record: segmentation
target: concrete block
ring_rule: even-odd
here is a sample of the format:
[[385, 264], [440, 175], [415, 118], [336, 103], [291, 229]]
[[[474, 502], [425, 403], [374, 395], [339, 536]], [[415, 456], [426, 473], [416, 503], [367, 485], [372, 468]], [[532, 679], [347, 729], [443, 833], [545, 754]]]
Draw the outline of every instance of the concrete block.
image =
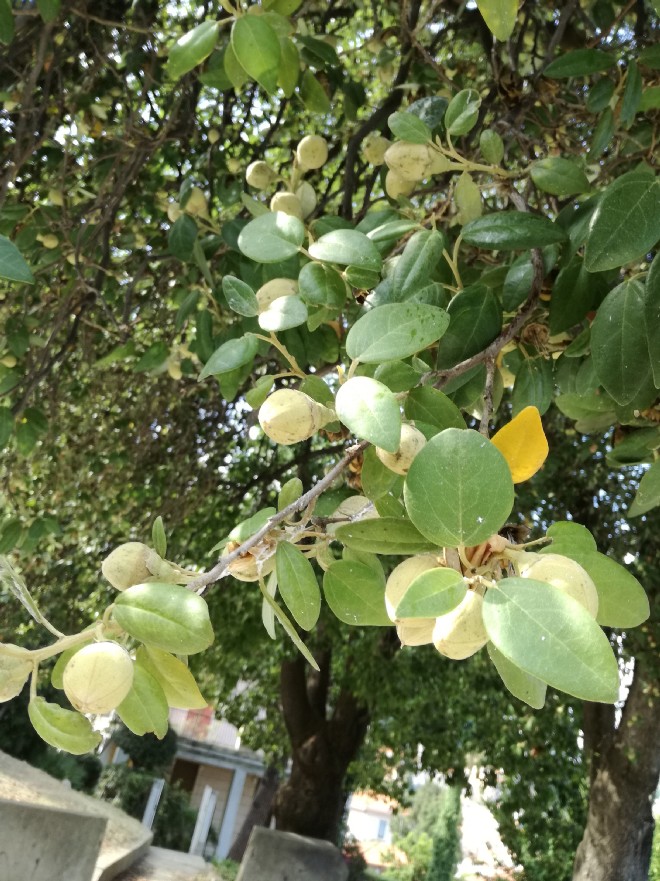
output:
[[54, 881], [58, 879], [69, 881], [91, 881], [107, 822], [105, 818], [13, 801], [0, 800], [0, 881]]
[[348, 869], [339, 850], [328, 842], [256, 826], [252, 831], [236, 881], [313, 881], [345, 881], [348, 875]]

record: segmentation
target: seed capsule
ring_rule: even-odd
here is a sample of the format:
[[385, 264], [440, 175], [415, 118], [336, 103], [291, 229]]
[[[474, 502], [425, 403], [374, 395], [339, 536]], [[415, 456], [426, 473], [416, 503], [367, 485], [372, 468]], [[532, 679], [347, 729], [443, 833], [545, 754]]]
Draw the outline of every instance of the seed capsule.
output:
[[273, 212], [281, 212], [296, 217], [301, 220], [303, 219], [303, 210], [302, 205], [299, 199], [294, 193], [281, 191], [275, 194], [270, 201], [270, 210]]
[[375, 451], [377, 456], [386, 467], [397, 474], [406, 475], [416, 455], [426, 443], [426, 438], [419, 430], [407, 423], [402, 423], [401, 438], [399, 449], [393, 454], [377, 447]]
[[393, 171], [389, 170], [386, 175], [385, 180], [385, 190], [388, 196], [393, 199], [397, 199], [400, 197], [408, 197], [414, 192], [416, 185], [415, 181], [405, 180]]
[[369, 163], [376, 166], [382, 165], [385, 160], [385, 153], [393, 143], [388, 139], [372, 131], [367, 137], [363, 143], [362, 150], [362, 157]]
[[598, 612], [599, 602], [596, 586], [586, 570], [575, 561], [562, 555], [549, 553], [538, 555], [528, 555], [536, 557], [529, 564], [520, 566], [520, 576], [548, 583], [577, 601], [595, 618]]
[[298, 284], [295, 279], [283, 278], [275, 278], [261, 286], [256, 293], [260, 313], [266, 311], [273, 302], [281, 297], [295, 295], [298, 293]]
[[259, 422], [266, 435], [279, 444], [290, 445], [309, 438], [325, 425], [336, 418], [334, 412], [315, 401], [307, 395], [299, 391], [291, 389], [279, 389], [270, 395], [262, 405], [259, 411]]
[[312, 170], [320, 168], [324, 165], [328, 157], [328, 148], [327, 143], [323, 137], [316, 135], [308, 135], [301, 140], [297, 147], [296, 154], [298, 165], [303, 169], [308, 170]]
[[258, 190], [264, 190], [269, 187], [276, 176], [275, 171], [264, 161], [259, 160], [252, 163], [247, 167], [245, 176], [247, 184]]
[[488, 635], [485, 629], [482, 618], [482, 610], [483, 600], [480, 594], [469, 590], [461, 603], [450, 612], [436, 619], [433, 635], [433, 642], [437, 650], [442, 654], [453, 659], [464, 659], [474, 654], [488, 642]]
[[154, 563], [160, 562], [160, 557], [145, 544], [138, 542], [129, 542], [121, 545], [112, 551], [104, 560], [101, 567], [102, 573], [112, 586], [121, 591], [125, 590], [132, 586], [143, 583], [152, 578]]
[[131, 688], [134, 674], [133, 663], [128, 653], [115, 642], [107, 641], [89, 644], [76, 652], [66, 666], [63, 673], [63, 688], [71, 704], [82, 713], [107, 713], [113, 710], [124, 700]]
[[428, 146], [424, 144], [415, 144], [402, 141], [398, 141], [388, 148], [384, 156], [385, 162], [390, 170], [395, 173], [398, 177], [411, 182], [418, 182], [429, 175], [433, 158]]

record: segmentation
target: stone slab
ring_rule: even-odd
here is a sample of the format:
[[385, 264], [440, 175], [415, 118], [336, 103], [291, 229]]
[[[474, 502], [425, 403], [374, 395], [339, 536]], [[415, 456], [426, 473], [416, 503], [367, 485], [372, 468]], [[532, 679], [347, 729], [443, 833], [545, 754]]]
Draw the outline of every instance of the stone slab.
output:
[[213, 868], [205, 862], [203, 857], [180, 852], [151, 846], [145, 856], [140, 860], [125, 873], [119, 876], [115, 881], [218, 881], [219, 877]]
[[13, 881], [17, 879], [29, 879], [33, 881], [52, 881], [57, 878], [69, 881], [92, 881], [99, 852], [107, 822], [106, 818], [78, 813], [60, 809], [0, 799], [0, 881]]
[[[95, 881], [109, 881], [137, 861], [148, 850], [153, 834], [140, 823], [109, 803], [75, 791], [46, 773], [0, 751], [0, 799], [65, 809], [78, 813], [107, 819], [107, 823], [93, 877]], [[65, 876], [51, 876], [50, 881], [65, 881]], [[22, 878], [13, 878], [8, 881], [29, 881], [29, 875]], [[70, 846], [75, 846], [75, 837], [66, 836]]]
[[253, 828], [236, 881], [313, 881], [347, 881], [348, 869], [339, 850], [329, 842], [309, 838], [286, 832], [280, 832], [262, 827]]

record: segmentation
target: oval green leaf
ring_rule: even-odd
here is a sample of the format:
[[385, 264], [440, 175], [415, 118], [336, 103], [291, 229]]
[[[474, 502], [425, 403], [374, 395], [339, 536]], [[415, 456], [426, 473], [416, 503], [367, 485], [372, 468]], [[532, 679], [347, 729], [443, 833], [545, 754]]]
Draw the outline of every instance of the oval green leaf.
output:
[[574, 161], [560, 157], [551, 157], [534, 162], [530, 167], [530, 175], [534, 183], [545, 192], [562, 197], [588, 192], [590, 188], [589, 182], [584, 172]]
[[461, 575], [454, 569], [439, 567], [422, 572], [408, 587], [396, 609], [396, 617], [401, 619], [410, 618], [434, 618], [446, 614], [458, 606], [465, 596], [467, 589], [465, 581]]
[[270, 304], [266, 310], [259, 315], [258, 322], [262, 329], [271, 332], [278, 332], [297, 327], [305, 323], [308, 317], [308, 308], [298, 294], [279, 297]]
[[540, 709], [544, 706], [547, 688], [546, 683], [524, 671], [514, 664], [499, 651], [490, 641], [487, 645], [487, 651], [491, 660], [507, 689], [516, 697], [535, 709]]
[[136, 654], [137, 663], [154, 677], [161, 687], [169, 707], [185, 709], [203, 709], [208, 705], [208, 701], [203, 697], [193, 675], [185, 664], [173, 655], [153, 646], [140, 646]]
[[518, 211], [504, 211], [483, 216], [467, 224], [463, 229], [463, 242], [486, 249], [507, 250], [528, 249], [565, 241], [567, 236], [564, 230], [546, 217]]
[[510, 37], [516, 24], [518, 9], [518, 0], [477, 0], [477, 6], [488, 28], [498, 41], [505, 41]]
[[346, 341], [346, 350], [349, 357], [365, 363], [375, 363], [406, 358], [425, 349], [441, 337], [449, 326], [449, 316], [443, 309], [419, 303], [410, 302], [385, 305], [373, 309], [362, 316], [349, 331]]
[[231, 45], [238, 62], [250, 77], [260, 84], [270, 95], [277, 90], [281, 52], [279, 39], [275, 31], [261, 16], [242, 16], [233, 23], [231, 34]]
[[90, 721], [84, 716], [77, 712], [65, 709], [40, 697], [36, 697], [28, 704], [28, 712], [30, 720], [37, 734], [47, 743], [56, 748], [75, 755], [79, 755], [90, 752], [96, 748], [101, 741], [101, 734], [93, 730]]
[[576, 601], [545, 582], [522, 578], [507, 578], [499, 582], [497, 588], [488, 590], [484, 599], [483, 610], [484, 625], [493, 644], [511, 662], [533, 676], [560, 690], [579, 698], [595, 702], [614, 703], [619, 697], [619, 674], [617, 661], [607, 638], [591, 615]]
[[316, 260], [343, 265], [348, 265], [379, 271], [382, 265], [382, 259], [377, 247], [366, 235], [356, 230], [348, 229], [338, 229], [323, 235], [309, 247], [309, 253]]
[[439, 545], [450, 547], [467, 546], [479, 544], [502, 527], [513, 507], [514, 491], [509, 466], [497, 448], [476, 431], [450, 428], [431, 438], [415, 458], [406, 479], [404, 490], [405, 505], [412, 522], [424, 536]]
[[115, 601], [113, 615], [118, 624], [135, 639], [176, 654], [193, 654], [207, 648], [213, 641], [214, 636], [206, 603], [203, 598], [179, 585], [154, 582], [134, 586], [121, 593]]
[[426, 123], [415, 114], [408, 112], [397, 111], [388, 117], [388, 125], [393, 135], [397, 138], [408, 143], [421, 144], [428, 143], [432, 137], [432, 132]]
[[384, 385], [376, 380], [366, 377], [353, 377], [341, 386], [336, 396], [335, 407], [338, 419], [353, 433], [359, 438], [367, 440], [391, 453], [396, 452], [400, 444], [401, 428], [401, 416], [398, 402], [392, 392]]
[[222, 289], [230, 308], [236, 313], [246, 317], [253, 317], [259, 314], [259, 305], [255, 293], [251, 287], [240, 279], [229, 275], [223, 278], [222, 283]]
[[609, 70], [616, 66], [616, 60], [614, 56], [597, 49], [578, 49], [570, 52], [566, 52], [551, 62], [545, 70], [543, 75], [553, 78], [566, 78], [576, 76], [587, 76], [592, 74]]
[[240, 233], [238, 239], [238, 245], [243, 254], [258, 263], [273, 263], [283, 261], [297, 253], [305, 238], [305, 228], [302, 222], [298, 218], [279, 212], [269, 212], [249, 222]]
[[321, 606], [321, 594], [317, 579], [311, 564], [301, 551], [289, 542], [278, 542], [275, 558], [278, 584], [280, 593], [284, 602], [298, 625], [308, 631], [314, 627], [319, 617]]
[[447, 132], [450, 136], [460, 136], [468, 133], [477, 123], [481, 101], [479, 93], [473, 89], [466, 89], [459, 92], [450, 102], [445, 113], [444, 121]]
[[216, 46], [219, 25], [217, 21], [208, 20], [200, 24], [179, 38], [169, 51], [166, 72], [173, 79], [178, 79], [206, 59]]
[[323, 587], [326, 600], [331, 610], [340, 621], [351, 625], [374, 626], [392, 626], [385, 605], [385, 579], [383, 574], [379, 574], [374, 568], [363, 563], [349, 560], [341, 560], [331, 565], [324, 575]]
[[426, 538], [420, 532], [409, 520], [396, 517], [382, 517], [375, 519], [369, 519], [354, 523], [339, 526], [335, 533], [336, 539], [354, 550], [378, 554], [393, 555], [412, 555], [435, 550], [438, 546]]
[[12, 281], [28, 283], [34, 283], [34, 277], [29, 267], [16, 246], [10, 239], [3, 235], [0, 235], [0, 277]]
[[220, 346], [210, 357], [199, 376], [200, 381], [212, 375], [222, 374], [238, 368], [250, 362], [257, 353], [258, 339], [250, 333], [242, 337], [230, 340]]
[[158, 739], [162, 739], [167, 732], [169, 725], [168, 719], [169, 709], [165, 694], [158, 680], [141, 663], [135, 663], [134, 668], [134, 676], [133, 683], [128, 695], [116, 710], [118, 716], [130, 731], [139, 736], [149, 733], [154, 733]]

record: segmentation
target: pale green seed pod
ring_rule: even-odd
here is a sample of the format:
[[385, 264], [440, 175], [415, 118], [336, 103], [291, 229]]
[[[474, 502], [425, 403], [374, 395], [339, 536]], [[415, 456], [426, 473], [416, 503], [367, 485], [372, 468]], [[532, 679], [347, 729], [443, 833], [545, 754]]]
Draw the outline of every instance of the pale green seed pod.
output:
[[157, 553], [143, 543], [137, 542], [129, 542], [121, 545], [113, 550], [104, 560], [101, 567], [102, 573], [112, 586], [121, 591], [125, 590], [132, 586], [146, 582], [152, 578], [158, 568], [158, 564], [163, 562]]
[[290, 445], [309, 438], [325, 425], [336, 418], [334, 411], [330, 410], [300, 391], [289, 389], [279, 389], [271, 394], [262, 405], [259, 411], [259, 422], [266, 435], [279, 444]]
[[384, 158], [388, 168], [400, 178], [412, 182], [419, 182], [430, 174], [432, 162], [431, 152], [426, 144], [415, 144], [403, 141], [396, 141], [385, 153]]
[[482, 612], [483, 600], [480, 594], [469, 590], [461, 603], [454, 609], [448, 613], [436, 619], [433, 635], [433, 642], [436, 648], [441, 654], [456, 660], [464, 659], [474, 654], [488, 642], [488, 636], [482, 618]]
[[401, 475], [406, 475], [416, 455], [426, 445], [426, 439], [423, 433], [408, 423], [402, 423], [400, 446], [396, 453], [390, 453], [377, 447], [375, 451], [378, 458], [389, 470]]
[[127, 697], [132, 685], [134, 672], [133, 663], [128, 652], [115, 642], [108, 641], [93, 643], [84, 647], [74, 654], [63, 671], [63, 688], [71, 704], [81, 713], [105, 714], [115, 709]]
[[316, 135], [308, 135], [301, 140], [296, 149], [296, 156], [297, 162], [300, 168], [306, 170], [314, 170], [322, 167], [328, 159], [328, 147], [327, 143], [323, 137]]
[[296, 295], [298, 292], [298, 283], [296, 279], [282, 278], [276, 278], [267, 282], [258, 289], [256, 296], [260, 313], [266, 311], [274, 301], [282, 297]]
[[375, 166], [381, 166], [385, 161], [385, 152], [392, 146], [392, 142], [383, 136], [375, 132], [371, 132], [365, 139], [362, 145], [362, 155], [365, 161]]
[[302, 205], [299, 199], [294, 193], [282, 191], [275, 194], [270, 201], [270, 210], [273, 212], [281, 212], [299, 219], [303, 220], [303, 210]]
[[248, 184], [258, 190], [264, 190], [268, 188], [276, 177], [276, 172], [264, 161], [259, 160], [249, 164], [247, 168], [245, 177]]
[[416, 187], [416, 182], [412, 181], [406, 180], [391, 170], [386, 173], [385, 182], [385, 190], [388, 196], [393, 199], [397, 199], [400, 197], [408, 197], [413, 193]]

